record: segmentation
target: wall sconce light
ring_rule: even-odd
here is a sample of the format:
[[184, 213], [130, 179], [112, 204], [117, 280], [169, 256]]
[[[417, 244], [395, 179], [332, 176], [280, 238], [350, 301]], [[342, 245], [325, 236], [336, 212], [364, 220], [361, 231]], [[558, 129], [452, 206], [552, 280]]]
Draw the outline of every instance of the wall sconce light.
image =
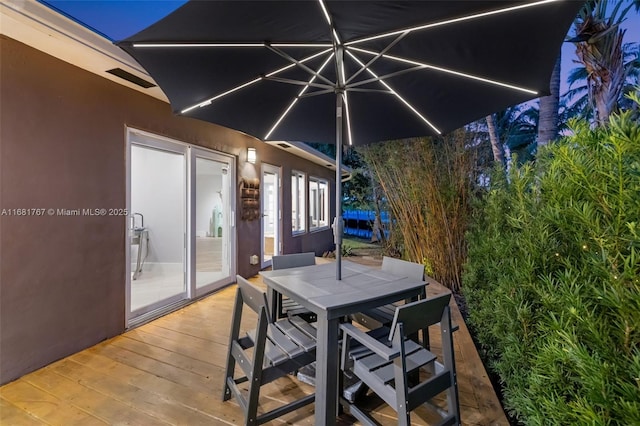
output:
[[250, 163], [255, 164], [256, 162], [257, 155], [256, 154], [256, 149], [254, 148], [248, 148], [247, 151], [247, 161]]

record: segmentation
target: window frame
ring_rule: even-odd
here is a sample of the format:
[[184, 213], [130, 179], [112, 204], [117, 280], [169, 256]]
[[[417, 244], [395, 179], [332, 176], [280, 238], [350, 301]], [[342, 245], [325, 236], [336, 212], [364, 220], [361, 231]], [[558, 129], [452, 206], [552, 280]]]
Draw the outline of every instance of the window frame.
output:
[[[308, 224], [309, 232], [323, 231], [331, 227], [329, 218], [330, 214], [329, 202], [330, 196], [330, 190], [329, 181], [326, 179], [313, 176], [308, 176], [308, 196], [309, 202], [308, 215]], [[322, 196], [321, 185], [323, 185], [325, 190], [324, 199]], [[313, 183], [316, 185], [315, 192], [312, 188]], [[319, 224], [314, 226], [314, 222], [317, 223], [323, 222], [323, 224]], [[317, 208], [317, 211], [313, 212], [313, 208]]]
[[300, 235], [307, 232], [307, 211], [306, 204], [308, 195], [307, 192], [307, 174], [298, 170], [291, 170], [291, 213], [292, 235]]

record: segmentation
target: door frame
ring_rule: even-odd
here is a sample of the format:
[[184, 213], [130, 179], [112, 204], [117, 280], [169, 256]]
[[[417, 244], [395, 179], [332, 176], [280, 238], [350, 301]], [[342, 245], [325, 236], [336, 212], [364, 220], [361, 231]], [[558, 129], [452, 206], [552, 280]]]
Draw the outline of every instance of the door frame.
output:
[[[161, 136], [131, 128], [126, 128], [127, 139], [126, 154], [127, 158], [126, 181], [126, 206], [128, 214], [125, 228], [126, 294], [125, 300], [126, 306], [126, 328], [145, 321], [150, 317], [154, 317], [168, 309], [189, 299], [190, 295], [187, 273], [187, 268], [188, 259], [186, 249], [183, 245], [183, 277], [184, 291], [170, 298], [153, 303], [145, 307], [142, 312], [133, 316], [131, 309], [131, 292], [132, 288], [131, 265], [131, 248], [130, 244], [132, 219], [131, 202], [131, 172], [132, 146], [138, 146], [143, 148], [182, 155], [184, 159], [184, 179], [185, 183], [184, 192], [185, 197], [188, 197], [189, 185], [188, 172], [189, 162], [187, 146], [176, 141]], [[183, 212], [185, 219], [183, 233], [185, 237], [189, 226], [186, 204]], [[132, 141], [139, 138], [140, 140]]]
[[265, 268], [272, 265], [271, 260], [265, 260], [265, 237], [264, 214], [266, 198], [266, 193], [264, 181], [264, 173], [273, 173], [277, 178], [277, 205], [276, 222], [274, 225], [275, 240], [274, 255], [282, 254], [282, 167], [263, 162], [261, 163], [260, 180], [261, 187], [260, 216], [261, 239], [260, 258], [261, 268]]
[[[189, 263], [188, 274], [189, 287], [191, 291], [191, 298], [196, 298], [235, 282], [236, 270], [236, 235], [235, 212], [236, 201], [235, 180], [235, 157], [230, 155], [197, 146], [189, 146], [190, 161], [189, 174], [189, 182], [190, 188], [187, 202], [189, 207], [188, 254]], [[225, 209], [224, 221], [225, 225], [223, 232], [229, 233], [228, 246], [226, 250], [229, 263], [229, 275], [220, 280], [208, 284], [200, 288], [196, 288], [196, 195], [196, 157], [228, 164], [227, 174], [229, 178], [228, 195], [227, 201], [229, 207]]]
[[[216, 289], [235, 282], [237, 270], [236, 190], [236, 160], [235, 156], [212, 150], [199, 146], [195, 146], [170, 138], [131, 127], [125, 126], [125, 173], [126, 177], [125, 202], [128, 214], [124, 228], [125, 236], [124, 242], [125, 258], [125, 329], [131, 328], [190, 303], [195, 299]], [[133, 144], [154, 149], [178, 153], [184, 153], [185, 163], [185, 197], [183, 201], [185, 208], [185, 227], [184, 276], [186, 291], [181, 297], [160, 306], [153, 305], [148, 311], [133, 317], [131, 311], [131, 250], [130, 246], [131, 230], [131, 153], [132, 139], [137, 136], [150, 141], [133, 142]], [[195, 165], [196, 155], [205, 158], [210, 156], [226, 160], [229, 167], [229, 236], [229, 276], [225, 279], [212, 283], [216, 286], [206, 286], [196, 290], [195, 273]]]

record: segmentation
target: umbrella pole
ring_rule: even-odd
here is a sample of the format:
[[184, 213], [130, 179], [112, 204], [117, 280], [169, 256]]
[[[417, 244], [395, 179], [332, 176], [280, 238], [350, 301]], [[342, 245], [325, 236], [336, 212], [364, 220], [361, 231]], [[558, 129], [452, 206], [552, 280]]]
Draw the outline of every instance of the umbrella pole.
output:
[[341, 169], [342, 161], [342, 135], [343, 113], [343, 96], [341, 91], [336, 92], [336, 185], [336, 216], [333, 227], [334, 233], [336, 264], [336, 279], [341, 281], [341, 253], [343, 228], [342, 207], [341, 203], [342, 199]]

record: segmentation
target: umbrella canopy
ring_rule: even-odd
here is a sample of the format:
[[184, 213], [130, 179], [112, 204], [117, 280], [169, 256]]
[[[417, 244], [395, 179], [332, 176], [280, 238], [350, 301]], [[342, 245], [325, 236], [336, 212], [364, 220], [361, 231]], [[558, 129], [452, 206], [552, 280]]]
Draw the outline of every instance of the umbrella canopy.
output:
[[[118, 44], [144, 67], [167, 95], [176, 113], [212, 122], [250, 134], [264, 140], [293, 140], [324, 143], [364, 144], [379, 141], [445, 133], [488, 114], [548, 93], [550, 76], [564, 37], [583, 2], [555, 0], [533, 1], [320, 1], [191, 1], [160, 21]], [[339, 184], [341, 149], [337, 149], [337, 223], [341, 224]], [[337, 229], [336, 238], [338, 260], [341, 229]]]

